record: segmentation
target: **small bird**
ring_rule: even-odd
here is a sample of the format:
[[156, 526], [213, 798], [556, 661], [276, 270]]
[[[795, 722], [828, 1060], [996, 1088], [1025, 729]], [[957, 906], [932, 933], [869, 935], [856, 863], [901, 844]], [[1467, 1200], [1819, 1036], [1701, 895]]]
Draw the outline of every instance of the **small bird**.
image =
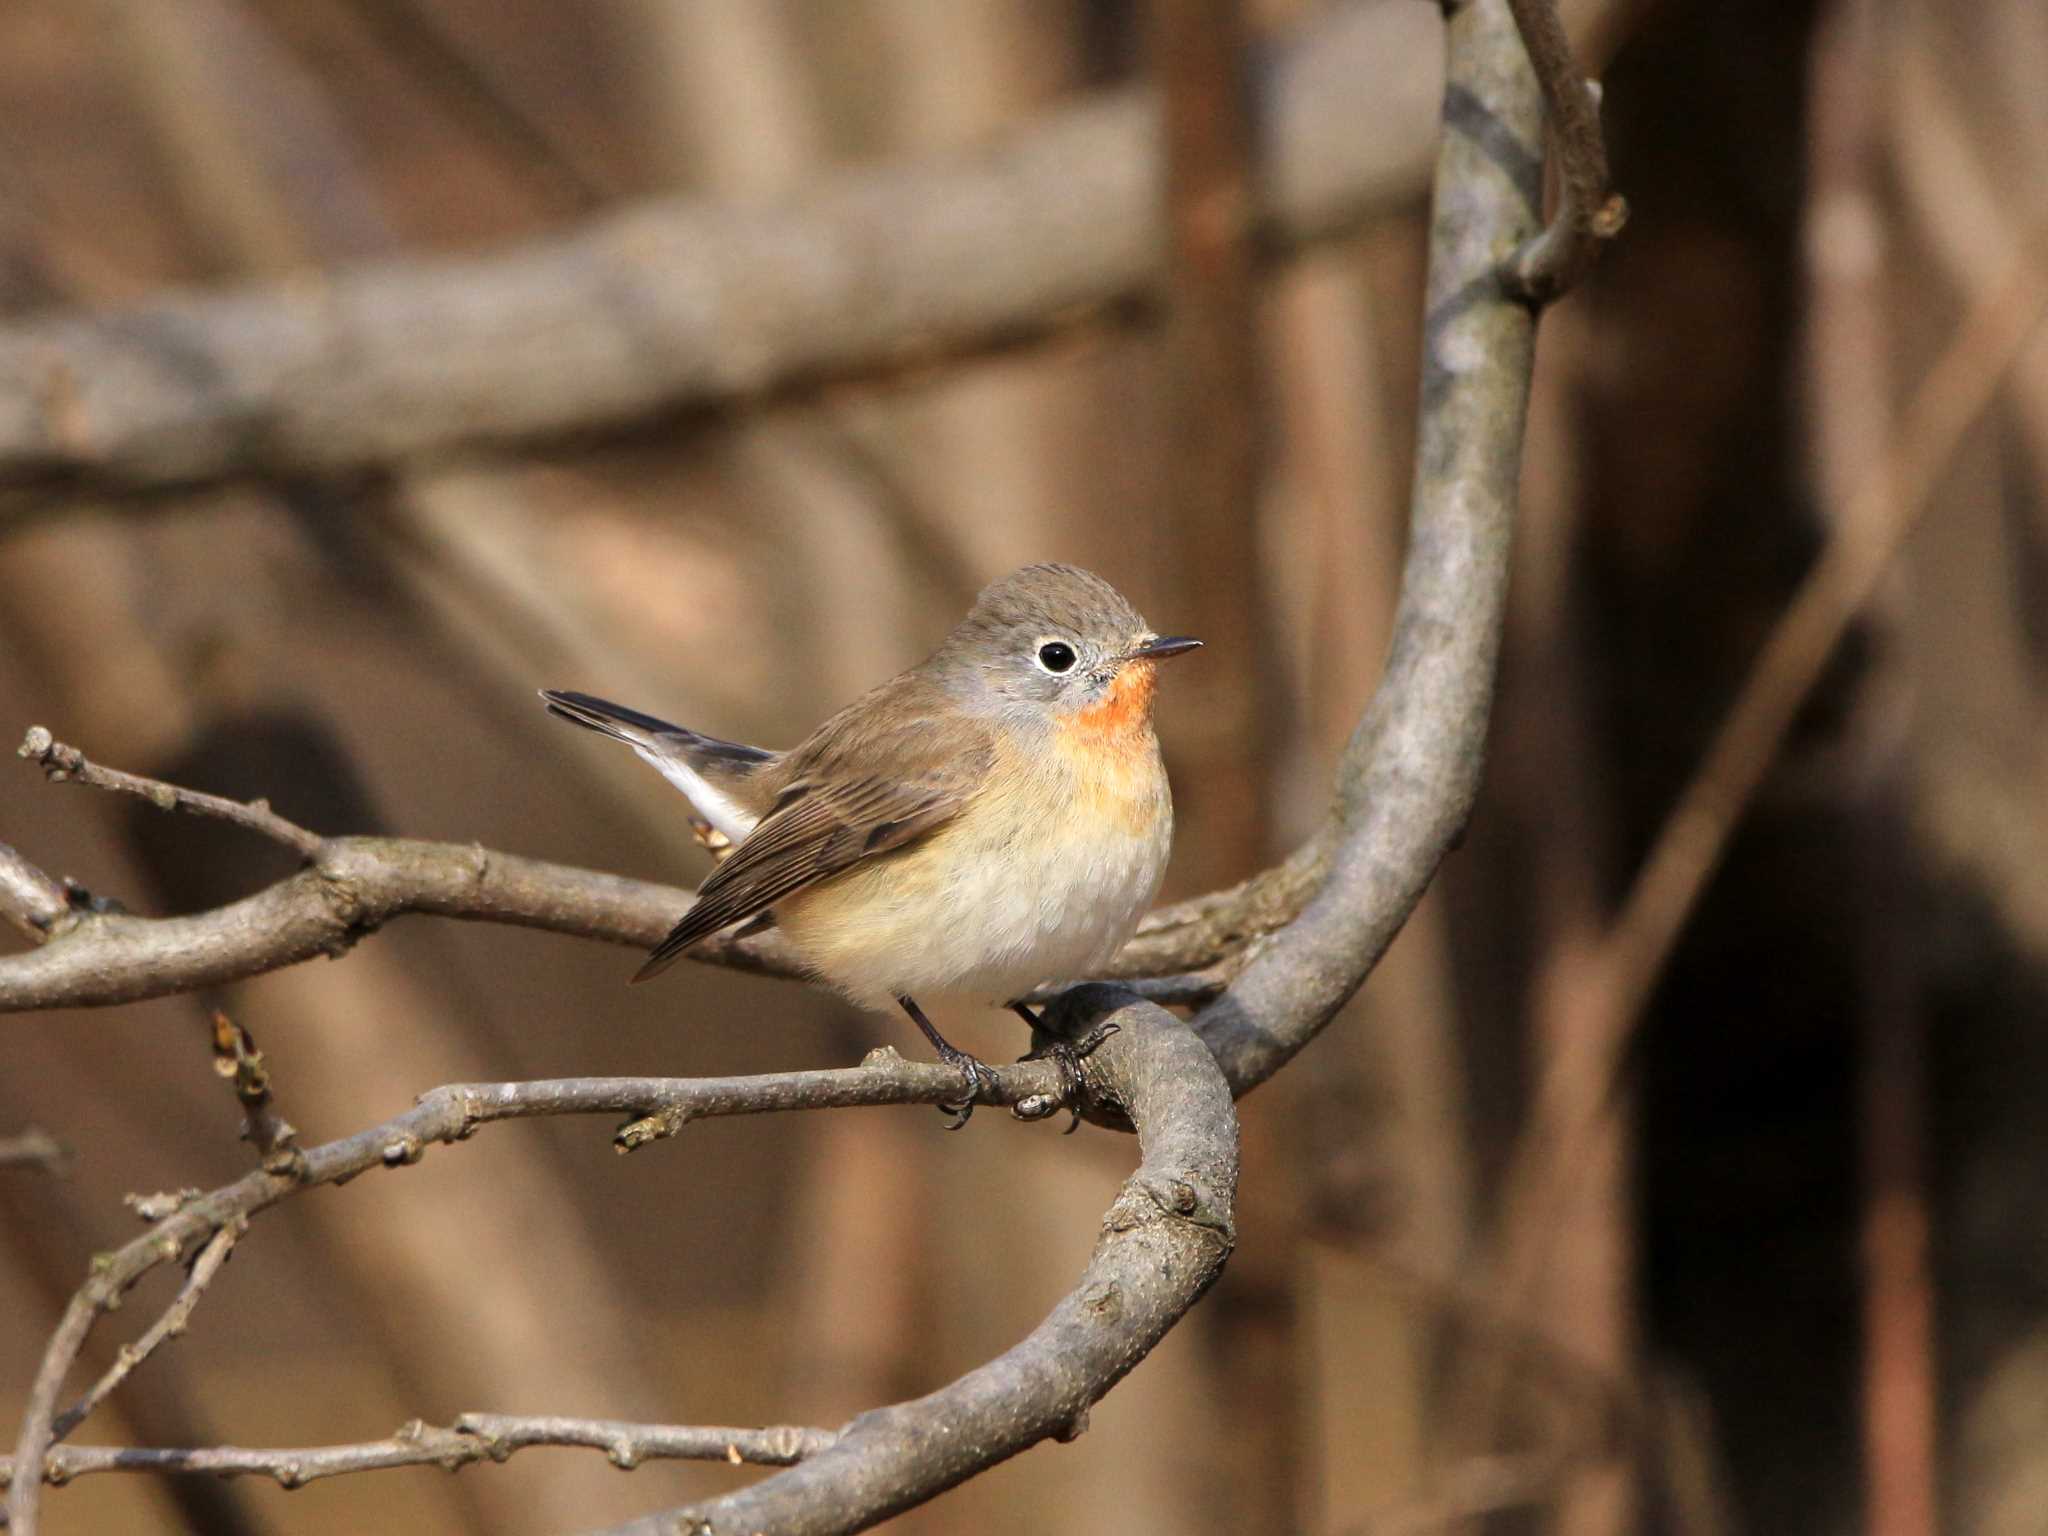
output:
[[836, 712], [795, 749], [780, 753], [712, 738], [585, 693], [542, 690], [550, 712], [625, 743], [686, 795], [702, 819], [734, 845], [633, 979], [654, 977], [707, 936], [768, 914], [813, 974], [864, 1007], [900, 1005], [967, 1086], [950, 1126], [964, 1123], [985, 1085], [986, 1066], [942, 1037], [915, 999], [942, 992], [1009, 1007], [1036, 1025], [1023, 999], [1041, 985], [1082, 978], [1118, 951], [1156, 895], [1170, 852], [1173, 804], [1151, 713], [1159, 661], [1198, 648], [1196, 638], [1158, 636], [1107, 581], [1073, 566], [1039, 563], [992, 583], [933, 655]]

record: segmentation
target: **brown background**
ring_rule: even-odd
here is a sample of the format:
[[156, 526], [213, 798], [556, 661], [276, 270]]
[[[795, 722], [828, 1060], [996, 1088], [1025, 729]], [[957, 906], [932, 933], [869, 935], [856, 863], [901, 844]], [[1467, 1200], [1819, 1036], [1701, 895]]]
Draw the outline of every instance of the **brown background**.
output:
[[[1578, 968], [1813, 556], [1884, 455], [1919, 379], [2048, 214], [2048, 15], [2035, 0], [1646, 0], [1566, 9], [1605, 87], [1609, 145], [1635, 220], [1590, 287], [1544, 321], [1517, 590], [1488, 786], [1469, 841], [1347, 1018], [1245, 1105], [1239, 1250], [1222, 1284], [1065, 1447], [1039, 1449], [898, 1523], [901, 1530], [1195, 1532], [1434, 1529], [1473, 1470], [1445, 1386], [1489, 1351], [1513, 1362], [1515, 1412], [1478, 1449], [1576, 1457], [1506, 1529], [1915, 1533], [1930, 1498], [1957, 1532], [2034, 1532], [2048, 1503], [2048, 1251], [2042, 1247], [2043, 613], [2048, 341], [2038, 339], [1942, 475], [1923, 525], [1796, 728], [1657, 990], [1608, 1131], [1580, 1164], [1537, 1293], [1498, 1317], [1471, 1294], [1534, 1064], [1592, 1017]], [[1182, 826], [1169, 896], [1241, 877], [1306, 832], [1377, 670], [1397, 564], [1417, 377], [1420, 204], [1258, 268], [1255, 289], [1183, 274], [1165, 309], [1091, 319], [1042, 343], [742, 411], [689, 415], [542, 453], [404, 465], [379, 478], [113, 504], [82, 496], [0, 524], [0, 732], [41, 722], [104, 762], [250, 796], [322, 831], [393, 830], [686, 882], [701, 869], [672, 792], [626, 755], [545, 719], [534, 686], [584, 687], [734, 738], [784, 746], [858, 689], [923, 656], [986, 578], [1052, 557], [1103, 571], [1162, 629], [1226, 640], [1170, 676], [1160, 711]], [[1020, 0], [15, 0], [0, 10], [0, 303], [11, 316], [400, 254], [506, 247], [638, 197], [795, 198], [837, 166], [967, 147], [1154, 66], [1158, 35], [1138, 5]], [[1131, 1148], [982, 1115], [958, 1137], [922, 1111], [711, 1123], [622, 1161], [597, 1123], [521, 1125], [265, 1216], [180, 1341], [124, 1386], [85, 1437], [127, 1443], [320, 1444], [477, 1409], [702, 1422], [823, 1423], [941, 1383], [1016, 1339], [1076, 1274]], [[444, 1080], [622, 1072], [716, 1073], [844, 1063], [908, 1030], [791, 986], [690, 968], [629, 992], [634, 956], [556, 937], [415, 918], [356, 950], [209, 998], [13, 1020], [0, 1047], [0, 1133], [38, 1122], [79, 1150], [67, 1179], [0, 1170], [0, 1403], [19, 1403], [48, 1329], [92, 1252], [134, 1232], [121, 1193], [221, 1183], [247, 1164], [204, 1046], [204, 1004], [223, 1001], [268, 1054], [284, 1111], [310, 1139], [356, 1130]], [[580, 1529], [759, 1474], [539, 1450], [496, 1468], [378, 1473], [301, 1490], [93, 1477], [47, 1501], [54, 1532]], [[0, 839], [141, 911], [212, 905], [276, 875], [280, 855], [240, 833], [52, 786], [22, 765], [0, 775]], [[1858, 1254], [1879, 1210], [1930, 1238]], [[992, 1054], [1022, 1045], [996, 1017], [959, 1035]], [[1220, 360], [1188, 344], [1187, 315], [1219, 315]], [[1284, 26], [1313, 7], [1270, 0], [1247, 25]], [[150, 1288], [87, 1351], [107, 1360]], [[1190, 27], [1219, 7], [1153, 6]]]

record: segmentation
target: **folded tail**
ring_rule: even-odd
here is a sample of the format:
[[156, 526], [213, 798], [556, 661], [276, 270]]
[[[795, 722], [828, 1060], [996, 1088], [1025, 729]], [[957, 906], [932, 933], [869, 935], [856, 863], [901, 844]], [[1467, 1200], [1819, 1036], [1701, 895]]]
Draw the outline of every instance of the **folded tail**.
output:
[[687, 796], [701, 817], [736, 843], [751, 831], [766, 803], [757, 781], [761, 769], [777, 760], [778, 754], [762, 749], [709, 737], [617, 703], [580, 692], [545, 689], [539, 692], [551, 714], [626, 744]]

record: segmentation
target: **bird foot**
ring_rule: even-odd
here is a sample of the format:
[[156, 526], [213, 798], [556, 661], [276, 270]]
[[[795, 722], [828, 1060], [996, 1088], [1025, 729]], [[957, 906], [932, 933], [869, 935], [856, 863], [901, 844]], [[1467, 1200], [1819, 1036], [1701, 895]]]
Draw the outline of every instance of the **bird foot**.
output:
[[945, 1129], [956, 1130], [965, 1125], [985, 1092], [993, 1089], [995, 1081], [992, 1069], [973, 1055], [949, 1046], [940, 1046], [939, 1051], [940, 1060], [963, 1074], [966, 1092], [964, 1100], [956, 1104], [941, 1104], [937, 1107], [949, 1117]]
[[1069, 1110], [1071, 1118], [1062, 1135], [1070, 1135], [1077, 1129], [1081, 1118], [1080, 1107], [1087, 1091], [1080, 1062], [1117, 1032], [1120, 1026], [1112, 1022], [1099, 1026], [1078, 1040], [1054, 1039], [1020, 1057], [1020, 1061], [1049, 1060], [1055, 1065], [1060, 1077], [1060, 1103]]

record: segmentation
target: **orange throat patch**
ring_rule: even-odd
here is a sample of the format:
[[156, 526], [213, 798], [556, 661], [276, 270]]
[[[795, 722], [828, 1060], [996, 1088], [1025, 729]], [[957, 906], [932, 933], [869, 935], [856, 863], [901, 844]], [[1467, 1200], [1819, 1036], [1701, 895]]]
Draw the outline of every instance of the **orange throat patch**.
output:
[[1153, 701], [1157, 679], [1157, 662], [1149, 660], [1137, 660], [1124, 663], [1099, 701], [1059, 721], [1060, 734], [1094, 748], [1120, 749], [1138, 745], [1150, 733]]

